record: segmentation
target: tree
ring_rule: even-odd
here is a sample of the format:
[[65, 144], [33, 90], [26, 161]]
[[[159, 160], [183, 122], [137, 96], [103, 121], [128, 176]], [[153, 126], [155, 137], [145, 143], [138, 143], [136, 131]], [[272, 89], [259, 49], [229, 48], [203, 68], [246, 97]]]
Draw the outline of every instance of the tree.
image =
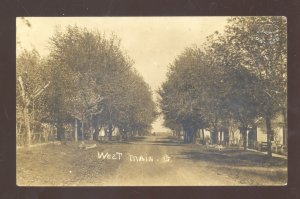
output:
[[184, 132], [184, 140], [186, 143], [190, 143], [194, 142], [197, 130], [204, 127], [206, 123], [205, 122], [201, 113], [199, 105], [201, 106], [201, 104], [196, 87], [195, 82], [199, 82], [198, 77], [199, 79], [198, 73], [194, 71], [205, 68], [205, 64], [203, 58], [203, 53], [197, 48], [187, 48], [174, 62], [171, 66], [168, 75], [168, 79], [162, 86], [158, 93], [161, 97], [160, 104], [162, 112], [164, 115], [164, 119], [169, 123], [174, 124], [183, 128]]
[[[271, 139], [272, 135], [271, 120], [279, 111], [286, 112], [286, 84], [287, 80], [286, 61], [286, 20], [282, 17], [235, 17], [230, 19], [223, 35], [217, 32], [208, 38], [203, 52], [196, 48], [188, 48], [177, 58], [171, 66], [167, 81], [163, 85], [159, 93], [161, 97], [160, 104], [163, 113], [167, 124], [180, 124], [186, 132], [192, 132], [196, 129], [205, 126], [210, 128], [212, 133], [212, 142], [216, 143], [219, 132], [227, 132], [229, 135], [229, 124], [233, 121], [238, 122], [242, 134], [244, 138], [244, 146], [246, 150], [246, 134], [248, 128], [254, 125], [255, 120], [259, 117], [264, 117], [266, 121], [268, 142], [269, 149], [267, 154], [271, 155]], [[190, 136], [194, 133], [188, 133]]]
[[36, 118], [41, 118], [43, 114], [47, 114], [44, 106], [45, 99], [45, 95], [44, 90], [49, 86], [50, 82], [46, 75], [43, 72], [45, 66], [45, 62], [40, 56], [38, 52], [35, 49], [31, 51], [23, 50], [17, 58], [16, 68], [17, 70], [16, 76], [17, 76], [16, 80], [17, 90], [16, 89], [17, 98], [16, 102], [17, 118], [20, 123], [24, 125], [24, 128], [26, 140], [26, 146], [31, 146], [32, 132], [34, 131], [36, 124]]
[[[210, 65], [214, 68], [213, 72], [208, 76], [222, 80], [215, 84], [213, 80], [209, 88], [218, 88], [213, 92], [211, 94], [216, 96], [218, 104], [211, 106], [217, 108], [215, 116], [221, 115], [221, 121], [220, 128], [224, 130], [224, 127], [229, 135], [229, 123], [236, 122], [239, 126], [240, 131], [244, 139], [243, 144], [245, 150], [247, 147], [247, 131], [254, 126], [254, 124], [258, 116], [258, 103], [253, 94], [256, 88], [256, 84], [259, 80], [255, 75], [240, 65], [244, 57], [242, 57], [231, 44], [227, 37], [217, 32], [209, 37], [206, 46], [206, 53], [210, 61]], [[214, 108], [210, 108], [209, 111], [214, 110]], [[211, 99], [207, 102], [211, 103]], [[211, 90], [207, 90], [208, 93]]]
[[132, 137], [136, 131], [140, 136], [144, 131], [149, 131], [151, 127], [151, 123], [153, 122], [156, 117], [157, 113], [156, 109], [155, 104], [152, 98], [152, 93], [149, 86], [145, 82], [141, 76], [137, 72], [133, 70], [134, 71], [129, 71], [125, 79], [127, 81], [122, 84], [122, 91], [126, 91], [120, 96], [120, 102], [119, 113], [118, 117], [116, 121], [116, 125], [120, 128], [127, 139], [127, 133], [131, 132]]
[[266, 120], [268, 149], [268, 155], [272, 156], [271, 146], [272, 134], [271, 119], [280, 111], [286, 112], [286, 101], [287, 91], [286, 87], [287, 77], [287, 31], [286, 18], [282, 17], [235, 17], [230, 19], [226, 31], [226, 36], [230, 42], [231, 47], [235, 49], [236, 54], [239, 53], [243, 58], [240, 63], [240, 66], [247, 68], [252, 73], [256, 75], [259, 81], [257, 80], [255, 92], [253, 93], [256, 99], [260, 103], [259, 110], [259, 114]]
[[[49, 62], [52, 67], [52, 77], [56, 79], [52, 96], [48, 96], [54, 101], [51, 104], [54, 118], [56, 118], [56, 123], [60, 126], [70, 118], [74, 117], [87, 122], [94, 128], [96, 135], [99, 131], [98, 127], [105, 126], [108, 130], [107, 136], [111, 139], [113, 130], [117, 127], [128, 131], [136, 128], [141, 129], [148, 128], [153, 120], [153, 112], [154, 108], [153, 103], [149, 89], [142, 78], [132, 69], [133, 61], [124, 54], [120, 48], [120, 40], [115, 35], [107, 36], [96, 31], [90, 31], [86, 29], [81, 29], [75, 26], [68, 26], [65, 32], [57, 31], [51, 39], [50, 46], [51, 52]], [[52, 106], [56, 103], [56, 108]]]
[[230, 113], [230, 117], [239, 124], [240, 130], [243, 137], [243, 144], [245, 151], [247, 148], [247, 131], [255, 126], [255, 122], [258, 116], [258, 108], [259, 104], [253, 95], [255, 91], [255, 86], [252, 86], [257, 83], [258, 79], [252, 74], [244, 68], [240, 68], [239, 70], [235, 69], [232, 72], [229, 76], [230, 80], [227, 82], [231, 83], [230, 91], [226, 97], [226, 101], [225, 102], [228, 109]]

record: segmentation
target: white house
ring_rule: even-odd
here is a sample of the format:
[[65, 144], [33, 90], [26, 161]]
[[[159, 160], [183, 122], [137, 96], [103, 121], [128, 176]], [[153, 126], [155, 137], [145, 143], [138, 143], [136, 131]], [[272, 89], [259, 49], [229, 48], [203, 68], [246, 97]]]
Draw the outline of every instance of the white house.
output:
[[[282, 114], [278, 114], [271, 122], [271, 126], [274, 133], [274, 140], [273, 138], [274, 143], [282, 145], [286, 145], [287, 141], [287, 135], [286, 131], [284, 131], [285, 126], [284, 122], [284, 118]], [[260, 119], [257, 124], [257, 142], [266, 142], [267, 140], [267, 131], [265, 121], [264, 119]]]

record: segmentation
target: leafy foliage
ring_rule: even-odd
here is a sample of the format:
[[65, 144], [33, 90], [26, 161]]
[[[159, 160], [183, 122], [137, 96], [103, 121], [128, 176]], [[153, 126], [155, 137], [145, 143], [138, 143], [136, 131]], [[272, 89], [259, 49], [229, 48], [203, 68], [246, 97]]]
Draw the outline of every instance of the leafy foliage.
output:
[[[279, 111], [286, 110], [286, 87], [287, 77], [286, 62], [287, 58], [286, 35], [286, 19], [282, 17], [234, 17], [229, 19], [224, 34], [215, 33], [208, 37], [203, 51], [196, 47], [186, 49], [182, 54], [178, 56], [170, 67], [167, 81], [164, 83], [159, 91], [161, 97], [160, 104], [167, 125], [174, 129], [182, 126], [186, 134], [193, 134], [197, 128], [210, 128], [213, 133], [229, 128], [229, 124], [236, 123], [240, 126], [241, 131], [245, 133], [248, 128], [253, 127], [258, 117], [264, 117], [267, 121], [268, 135], [271, 133], [270, 121]], [[190, 143], [193, 139], [185, 140]], [[268, 136], [268, 141], [270, 146], [270, 140]]]
[[103, 126], [109, 130], [108, 136], [111, 136], [114, 128], [117, 127], [124, 130], [122, 132], [137, 131], [144, 132], [149, 130], [156, 116], [156, 111], [149, 86], [145, 83], [143, 79], [132, 67], [133, 61], [124, 54], [120, 49], [120, 39], [115, 35], [107, 36], [96, 31], [91, 31], [73, 26], [68, 26], [64, 32], [58, 30], [50, 39], [49, 47], [51, 51], [49, 56], [45, 59], [41, 65], [35, 63], [39, 58], [37, 52], [30, 53], [26, 52], [19, 57], [18, 71], [23, 74], [26, 70], [23, 68], [28, 66], [32, 70], [27, 73], [31, 78], [35, 78], [35, 73], [39, 72], [38, 79], [26, 81], [30, 88], [40, 84], [44, 81], [51, 81], [51, 85], [45, 94], [45, 99], [41, 105], [44, 111], [40, 120], [56, 125], [58, 132], [58, 138], [63, 140], [64, 134], [64, 124], [73, 123], [75, 118], [85, 123], [96, 131]]

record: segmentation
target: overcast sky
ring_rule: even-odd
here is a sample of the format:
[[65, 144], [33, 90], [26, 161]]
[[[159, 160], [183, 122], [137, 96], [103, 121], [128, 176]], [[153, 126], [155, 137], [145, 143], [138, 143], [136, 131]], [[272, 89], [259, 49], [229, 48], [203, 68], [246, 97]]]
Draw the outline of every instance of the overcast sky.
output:
[[[76, 25], [80, 27], [85, 27], [92, 30], [97, 30], [108, 33], [113, 32], [120, 37], [122, 50], [126, 52], [135, 62], [134, 66], [144, 78], [154, 92], [166, 79], [166, 74], [168, 70], [168, 65], [187, 47], [194, 45], [201, 46], [209, 35], [216, 31], [222, 32], [226, 23], [226, 17], [76, 17], [28, 17], [27, 19], [30, 23], [32, 27], [28, 27], [21, 18], [17, 18], [17, 41], [21, 43], [17, 47], [17, 54], [21, 48], [29, 49], [36, 48], [41, 55], [45, 56], [49, 53], [48, 46], [49, 38], [54, 34], [55, 26], [60, 26], [62, 30], [69, 25]], [[160, 119], [153, 124], [154, 131], [163, 131], [162, 120]]]

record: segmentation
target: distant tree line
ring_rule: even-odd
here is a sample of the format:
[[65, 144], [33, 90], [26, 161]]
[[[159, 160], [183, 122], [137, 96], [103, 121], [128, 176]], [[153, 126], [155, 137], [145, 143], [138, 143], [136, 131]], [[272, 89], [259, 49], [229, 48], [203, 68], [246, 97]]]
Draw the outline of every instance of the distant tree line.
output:
[[[151, 130], [151, 123], [155, 120], [157, 113], [155, 104], [152, 98], [152, 92], [149, 86], [133, 67], [133, 62], [120, 48], [120, 40], [116, 35], [112, 34], [108, 36], [102, 33], [95, 31], [91, 31], [74, 26], [68, 26], [65, 31], [59, 31], [58, 29], [50, 39], [49, 45], [50, 53], [47, 57], [41, 57], [36, 50], [29, 51], [25, 50], [17, 57], [17, 117], [22, 124], [27, 138], [27, 145], [30, 144], [31, 135], [31, 131], [34, 126], [34, 122], [42, 122], [54, 125], [57, 129], [57, 138], [61, 141], [64, 137], [65, 131], [64, 124], [72, 124], [74, 128], [75, 120], [89, 126], [85, 128], [92, 128], [94, 132], [94, 138], [97, 139], [99, 132], [101, 128], [107, 128], [107, 137], [111, 138], [114, 129], [118, 128], [123, 137], [133, 136], [139, 134], [147, 132]], [[36, 90], [41, 90], [38, 97], [34, 98]]]
[[246, 131], [255, 125], [255, 121], [259, 118], [264, 118], [266, 123], [267, 131], [268, 152], [271, 156], [271, 141], [272, 133], [271, 119], [281, 111], [285, 119], [285, 132], [286, 130], [287, 92], [287, 22], [285, 17], [230, 17], [223, 34], [216, 32], [208, 38], [202, 49], [197, 46], [186, 48], [184, 52], [178, 56], [170, 66], [166, 81], [158, 92], [160, 96], [160, 108], [165, 120], [165, 126], [176, 132], [184, 131], [184, 139], [186, 143], [194, 142], [196, 133], [200, 129], [210, 129], [213, 143], [215, 143], [217, 132], [228, 132], [231, 125], [237, 125], [244, 139], [244, 145], [246, 149]]

